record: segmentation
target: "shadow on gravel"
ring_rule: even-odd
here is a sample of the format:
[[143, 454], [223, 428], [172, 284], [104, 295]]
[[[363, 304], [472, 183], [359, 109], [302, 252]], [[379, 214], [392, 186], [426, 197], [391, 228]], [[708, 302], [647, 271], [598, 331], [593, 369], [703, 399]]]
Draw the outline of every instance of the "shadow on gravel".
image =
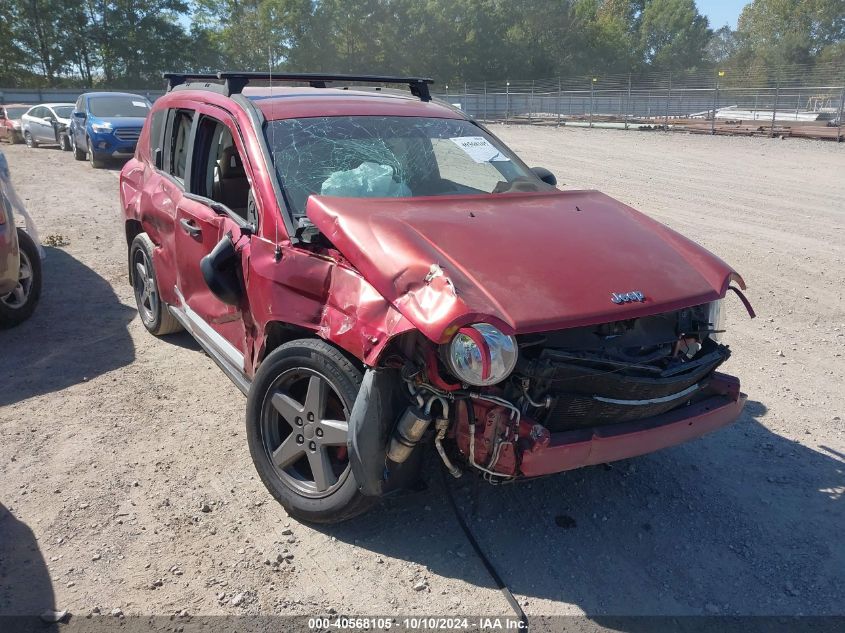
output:
[[[0, 630], [20, 632], [33, 630], [44, 631], [58, 631], [58, 625], [43, 623], [38, 617], [46, 611], [55, 609], [53, 589], [47, 566], [32, 531], [27, 525], [16, 518], [4, 505], [0, 503]], [[30, 616], [25, 618], [13, 616]]]
[[95, 272], [61, 249], [45, 247], [46, 257], [43, 263], [44, 277], [41, 299], [32, 318], [15, 328], [0, 331], [0, 349], [3, 357], [0, 366], [0, 407], [35, 396], [57, 391], [131, 363], [135, 356], [134, 346], [126, 327], [136, 314], [135, 310], [121, 304], [109, 283]]
[[[571, 472], [528, 483], [492, 487], [469, 476], [447, 482], [482, 547], [530, 617], [560, 611], [560, 607], [536, 599], [574, 604], [597, 622], [612, 615], [825, 615], [842, 613], [841, 587], [845, 585], [845, 552], [840, 531], [845, 519], [841, 497], [845, 488], [845, 463], [773, 433], [755, 419], [767, 411], [762, 403], [751, 401], [737, 424], [696, 441], [636, 459]], [[431, 476], [428, 492], [389, 501], [360, 518], [325, 530], [339, 539], [388, 556], [424, 564], [433, 574], [458, 578], [478, 586], [494, 586], [455, 521], [439, 476]], [[641, 621], [617, 630], [640, 630], [649, 623]], [[458, 612], [473, 613], [473, 604], [455, 605]], [[500, 615], [511, 613], [503, 598]], [[607, 625], [618, 629], [620, 621], [614, 618]], [[435, 576], [429, 590], [439, 593]]]

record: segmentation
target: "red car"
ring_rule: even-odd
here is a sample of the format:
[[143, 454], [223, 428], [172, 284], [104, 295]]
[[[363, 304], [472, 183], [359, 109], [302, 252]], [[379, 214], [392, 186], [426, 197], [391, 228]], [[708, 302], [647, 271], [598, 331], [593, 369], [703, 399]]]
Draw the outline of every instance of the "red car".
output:
[[0, 138], [12, 144], [24, 142], [23, 135], [21, 117], [25, 113], [32, 107], [28, 105], [18, 104], [6, 104], [0, 106]]
[[[216, 75], [167, 75], [170, 90], [155, 103], [141, 135], [136, 155], [121, 171], [120, 188], [129, 252], [129, 271], [143, 324], [156, 336], [186, 328], [247, 396], [247, 436], [254, 463], [267, 488], [295, 517], [318, 522], [340, 521], [363, 511], [378, 497], [417, 480], [422, 448], [431, 442], [450, 473], [476, 472], [492, 482], [531, 478], [643, 454], [694, 438], [734, 421], [746, 403], [737, 379], [715, 371], [731, 354], [721, 341], [723, 299], [731, 288], [754, 314], [741, 292], [745, 282], [729, 265], [681, 235], [598, 191], [560, 191], [548, 170], [528, 167], [485, 128], [451, 106], [431, 100], [428, 79], [304, 74], [220, 73]], [[411, 91], [384, 88], [398, 83]]]

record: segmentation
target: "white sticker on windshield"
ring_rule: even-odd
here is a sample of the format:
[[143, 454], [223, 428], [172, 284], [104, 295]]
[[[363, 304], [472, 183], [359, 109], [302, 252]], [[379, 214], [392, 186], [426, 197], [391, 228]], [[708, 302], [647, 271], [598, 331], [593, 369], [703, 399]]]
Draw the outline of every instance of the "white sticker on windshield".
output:
[[501, 153], [488, 141], [484, 137], [476, 136], [471, 136], [467, 137], [461, 137], [449, 138], [454, 143], [470, 156], [475, 162], [480, 163], [499, 161], [508, 161], [509, 159]]
[[145, 102], [135, 101], [133, 99], [132, 104], [135, 106], [145, 108], [147, 107], [147, 104]]

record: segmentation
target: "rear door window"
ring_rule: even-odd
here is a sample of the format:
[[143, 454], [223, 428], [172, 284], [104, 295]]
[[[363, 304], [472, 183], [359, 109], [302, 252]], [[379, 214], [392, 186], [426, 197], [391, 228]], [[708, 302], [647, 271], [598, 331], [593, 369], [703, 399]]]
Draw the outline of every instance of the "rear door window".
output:
[[[164, 149], [164, 134], [163, 134], [167, 111], [165, 110], [158, 110], [152, 114], [150, 118], [149, 153], [154, 165], [158, 168], [163, 167]], [[156, 156], [160, 156], [157, 162]]]
[[166, 137], [167, 161], [164, 169], [176, 179], [184, 184], [190, 153], [191, 134], [195, 112], [191, 110], [183, 109], [169, 110]]

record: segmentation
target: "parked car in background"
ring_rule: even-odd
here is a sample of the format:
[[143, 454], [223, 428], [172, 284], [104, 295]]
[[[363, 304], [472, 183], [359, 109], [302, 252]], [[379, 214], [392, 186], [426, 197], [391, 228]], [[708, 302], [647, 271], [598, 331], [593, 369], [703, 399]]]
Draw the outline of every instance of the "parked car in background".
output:
[[[19, 324], [31, 316], [40, 298], [42, 274], [41, 255], [36, 229], [23, 204], [12, 187], [8, 166], [4, 154], [0, 150], [0, 328], [8, 328]], [[15, 213], [19, 217], [16, 223]]]
[[58, 145], [67, 152], [71, 149], [68, 133], [73, 104], [67, 103], [48, 103], [31, 107], [21, 118], [21, 130], [25, 141], [28, 147], [34, 148], [40, 145]]
[[23, 142], [23, 135], [21, 129], [21, 117], [31, 106], [20, 104], [8, 104], [6, 105], [0, 105], [0, 139], [5, 140], [12, 144]]
[[128, 158], [133, 154], [145, 120], [150, 110], [151, 104], [147, 98], [137, 94], [106, 92], [95, 92], [82, 94], [75, 104], [70, 129], [70, 138], [74, 156], [78, 160], [89, 160], [94, 168], [100, 168], [109, 158]]
[[[427, 79], [272, 74], [272, 82], [306, 82], [312, 87], [268, 87], [269, 73], [219, 73], [216, 77], [169, 74], [170, 91], [156, 102], [134, 158], [123, 167], [119, 188], [129, 254], [129, 273], [142, 323], [155, 336], [186, 328], [247, 397], [246, 437], [255, 467], [270, 492], [296, 517], [317, 522], [340, 521], [363, 511], [376, 498], [416, 480], [423, 444], [433, 444], [450, 474], [475, 473], [495, 484], [638, 456], [689, 440], [734, 422], [746, 403], [737, 378], [716, 371], [732, 353], [722, 341], [724, 300], [730, 288], [747, 305], [741, 275], [715, 255], [661, 224], [598, 191], [560, 191], [550, 171], [526, 165], [490, 131], [451, 106], [431, 100]], [[410, 93], [347, 87], [360, 82], [408, 84]], [[349, 89], [326, 87], [335, 80]]]

